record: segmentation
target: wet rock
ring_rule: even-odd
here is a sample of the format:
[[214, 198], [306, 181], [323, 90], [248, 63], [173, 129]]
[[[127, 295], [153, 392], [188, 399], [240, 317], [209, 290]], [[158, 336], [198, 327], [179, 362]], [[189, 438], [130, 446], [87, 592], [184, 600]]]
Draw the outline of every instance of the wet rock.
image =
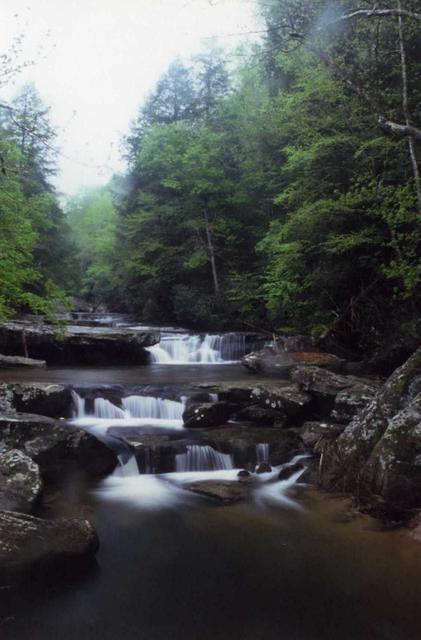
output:
[[361, 384], [356, 383], [355, 385], [348, 389], [341, 391], [335, 396], [334, 403], [334, 407], [331, 413], [331, 417], [335, 422], [347, 424], [352, 420], [354, 416], [362, 410], [373, 398], [378, 388], [378, 386], [360, 383]]
[[98, 538], [94, 528], [88, 520], [74, 518], [50, 521], [37, 518], [30, 515], [8, 511], [0, 511], [0, 572], [9, 572], [22, 571], [35, 567], [39, 569], [92, 558], [98, 550]]
[[269, 409], [256, 404], [250, 405], [243, 408], [237, 412], [236, 417], [239, 421], [251, 422], [257, 425], [268, 426], [270, 427], [276, 425], [278, 427], [282, 426], [286, 421], [286, 417], [279, 412], [269, 408]]
[[295, 474], [300, 471], [304, 471], [304, 466], [300, 463], [299, 462], [289, 465], [285, 465], [280, 471], [278, 476], [279, 480], [286, 480], [290, 478]]
[[[361, 499], [368, 503], [376, 503], [376, 508], [382, 508], [389, 513], [421, 506], [421, 394], [418, 389], [421, 378], [421, 347], [411, 357], [407, 362], [396, 370], [379, 390], [374, 398], [351, 422], [344, 430], [335, 443], [323, 449], [325, 467], [327, 474], [321, 478], [322, 485], [328, 488], [358, 493]], [[382, 502], [382, 507], [378, 507], [378, 495]]]
[[192, 405], [185, 410], [183, 414], [183, 420], [186, 428], [206, 428], [219, 426], [227, 422], [236, 408], [228, 403], [220, 401], [222, 402], [205, 403], [198, 405]]
[[250, 495], [250, 489], [247, 483], [235, 481], [207, 480], [183, 485], [185, 489], [197, 494], [199, 494], [214, 499], [219, 502], [227, 504], [243, 501], [248, 499]]
[[375, 385], [367, 380], [352, 376], [341, 375], [319, 367], [311, 366], [306, 367], [298, 366], [291, 371], [291, 379], [303, 390], [321, 399], [334, 399], [341, 391], [361, 388], [363, 390], [373, 389], [375, 392]]
[[71, 390], [59, 384], [41, 383], [9, 383], [0, 385], [0, 394], [2, 394], [4, 388], [8, 387], [12, 395], [12, 405], [13, 409], [19, 412], [25, 412], [42, 415], [50, 417], [56, 417], [69, 416], [72, 405]]
[[247, 479], [251, 477], [251, 473], [247, 470], [245, 469], [243, 469], [238, 472], [237, 477], [240, 479]]
[[278, 349], [274, 347], [266, 347], [259, 351], [250, 353], [243, 357], [242, 363], [246, 368], [255, 373], [262, 373], [274, 375], [281, 377], [286, 377], [295, 365], [323, 367], [337, 371], [341, 370], [345, 365], [345, 361], [331, 354], [321, 353], [314, 351], [290, 351]]
[[265, 462], [263, 462], [259, 464], [256, 469], [256, 473], [259, 474], [267, 473], [272, 471], [272, 468], [269, 463]]
[[6, 355], [0, 354], [0, 368], [31, 367], [45, 367], [47, 363], [43, 360], [40, 360], [18, 356]]
[[32, 511], [41, 493], [43, 485], [39, 468], [35, 462], [21, 451], [15, 449], [11, 449], [0, 453], [0, 509], [17, 511], [28, 513]]
[[344, 431], [345, 427], [346, 426], [330, 422], [324, 422], [310, 421], [304, 423], [301, 430], [300, 435], [306, 447], [312, 448], [315, 447], [320, 440], [326, 441], [328, 439], [337, 439], [340, 434]]
[[27, 322], [16, 322], [0, 323], [0, 348], [7, 356], [22, 352], [24, 341], [32, 358], [45, 360], [49, 363], [62, 364], [145, 364], [149, 361], [149, 355], [145, 348], [156, 344], [160, 338], [159, 332], [150, 332], [127, 328], [94, 327], [71, 325], [59, 329], [43, 323]]
[[313, 400], [310, 395], [300, 390], [298, 385], [278, 386], [274, 383], [267, 383], [265, 384], [260, 384], [253, 388], [251, 395], [252, 400], [267, 409], [272, 410], [277, 412], [286, 419], [294, 419], [305, 416]]
[[65, 424], [44, 416], [21, 413], [0, 415], [0, 443], [3, 447], [19, 449], [35, 461], [39, 466], [44, 479], [55, 481], [60, 481], [64, 473], [76, 471], [90, 478], [100, 477], [109, 473], [115, 468], [117, 461], [114, 452], [93, 436], [80, 429]]

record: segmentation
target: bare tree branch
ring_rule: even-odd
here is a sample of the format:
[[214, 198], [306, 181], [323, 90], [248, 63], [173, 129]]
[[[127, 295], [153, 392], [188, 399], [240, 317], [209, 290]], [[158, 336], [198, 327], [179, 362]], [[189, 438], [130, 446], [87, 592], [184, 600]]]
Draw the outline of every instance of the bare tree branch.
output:
[[396, 9], [363, 9], [357, 10], [351, 13], [343, 15], [335, 19], [329, 21], [326, 25], [337, 23], [343, 21], [349, 20], [359, 16], [370, 17], [406, 17], [418, 20], [421, 20], [421, 13], [413, 12], [408, 10], [395, 8]]

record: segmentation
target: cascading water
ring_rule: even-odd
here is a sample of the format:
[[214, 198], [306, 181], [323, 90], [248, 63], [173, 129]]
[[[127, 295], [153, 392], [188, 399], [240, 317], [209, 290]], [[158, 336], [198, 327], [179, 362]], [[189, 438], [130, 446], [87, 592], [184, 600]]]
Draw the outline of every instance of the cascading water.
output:
[[101, 424], [116, 426], [146, 425], [151, 426], [159, 426], [173, 428], [183, 428], [183, 422], [182, 417], [185, 406], [183, 401], [178, 401], [148, 396], [129, 396], [122, 399], [121, 408], [104, 398], [95, 398], [93, 405], [93, 412], [88, 412], [86, 408], [86, 401], [73, 391], [74, 416], [76, 423], [82, 426], [92, 426], [100, 428]]
[[233, 469], [233, 462], [231, 454], [224, 454], [214, 450], [211, 446], [205, 445], [188, 445], [186, 453], [176, 455], [176, 472], [183, 472], [205, 471], [228, 470]]
[[259, 464], [270, 461], [269, 460], [269, 444], [267, 443], [260, 443], [256, 445], [256, 460], [257, 464]]
[[207, 334], [206, 336], [171, 333], [167, 334], [163, 333], [159, 344], [153, 346], [148, 348], [153, 363], [166, 364], [222, 364], [231, 362], [238, 362], [245, 353], [245, 336], [241, 334], [231, 333], [219, 335], [215, 335]]

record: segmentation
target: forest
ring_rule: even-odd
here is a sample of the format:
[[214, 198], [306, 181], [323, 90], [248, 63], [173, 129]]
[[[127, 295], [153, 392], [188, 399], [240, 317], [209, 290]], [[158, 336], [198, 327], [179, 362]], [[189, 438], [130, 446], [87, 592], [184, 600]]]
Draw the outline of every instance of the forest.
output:
[[[0, 319], [9, 319], [24, 311], [53, 317], [58, 304], [71, 308], [73, 298], [83, 299], [93, 307], [133, 313], [144, 323], [172, 323], [197, 329], [259, 329], [279, 333], [307, 333], [322, 339], [333, 332], [341, 343], [361, 354], [393, 341], [415, 343], [419, 332], [421, 182], [419, 172], [421, 133], [421, 17], [418, 0], [385, 0], [378, 6], [369, 1], [341, 0], [258, 0], [264, 27], [253, 45], [244, 46], [228, 59], [223, 49], [209, 46], [191, 59], [175, 59], [141, 108], [121, 143], [128, 171], [114, 176], [106, 186], [85, 190], [64, 202], [52, 185], [60, 141], [34, 85], [25, 86], [11, 103], [0, 103]], [[0, 79], [4, 84], [15, 69], [7, 53], [0, 58]]]

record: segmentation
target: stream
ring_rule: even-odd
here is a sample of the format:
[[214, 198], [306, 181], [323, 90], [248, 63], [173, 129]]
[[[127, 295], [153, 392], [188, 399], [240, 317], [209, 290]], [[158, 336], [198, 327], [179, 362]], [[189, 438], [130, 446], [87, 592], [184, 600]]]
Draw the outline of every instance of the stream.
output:
[[[301, 482], [301, 470], [286, 480], [278, 480], [279, 469], [307, 459], [301, 454], [256, 477], [250, 501], [225, 506], [185, 490], [184, 483], [212, 479], [236, 479], [238, 472], [233, 455], [199, 441], [175, 455], [171, 471], [156, 469], [151, 458], [134, 455], [126, 434], [136, 432], [138, 439], [167, 436], [174, 439], [184, 437], [182, 414], [193, 385], [253, 379], [237, 361], [246, 347], [238, 337], [191, 336], [181, 332], [168, 333], [157, 347], [151, 347], [152, 364], [140, 367], [50, 367], [36, 371], [16, 370], [0, 371], [0, 380], [61, 382], [74, 387], [72, 423], [94, 434], [117, 450], [120, 464], [111, 476], [94, 485], [63, 481], [63, 500], [51, 496], [44, 506], [46, 517], [79, 515], [92, 519], [97, 529], [101, 543], [94, 567], [81, 575], [64, 573], [20, 584], [17, 589], [4, 589], [0, 594], [0, 638], [14, 640], [119, 640], [125, 638], [160, 640], [418, 640], [421, 636], [421, 548], [402, 530], [384, 531], [371, 517], [348, 518], [349, 505], [346, 499], [323, 495]], [[270, 445], [263, 441], [255, 445], [254, 463], [266, 463], [270, 455]], [[117, 386], [122, 397], [118, 403], [110, 392]]]

